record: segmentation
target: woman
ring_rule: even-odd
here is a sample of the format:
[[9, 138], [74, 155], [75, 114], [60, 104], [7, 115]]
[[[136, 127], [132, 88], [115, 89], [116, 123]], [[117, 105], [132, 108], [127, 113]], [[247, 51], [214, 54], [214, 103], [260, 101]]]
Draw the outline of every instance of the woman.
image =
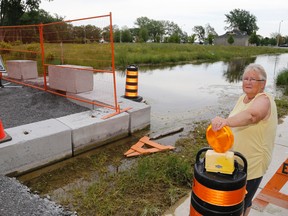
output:
[[248, 215], [252, 204], [252, 199], [271, 161], [272, 154], [278, 121], [276, 105], [273, 98], [268, 94], [264, 92], [267, 76], [263, 66], [256, 64], [250, 64], [244, 69], [242, 88], [244, 93], [238, 100], [234, 108], [228, 118], [215, 117], [211, 122], [213, 131], [216, 131], [225, 126], [231, 127], [234, 135], [234, 141], [233, 150], [242, 153], [248, 161], [247, 181], [246, 189], [247, 191], [244, 202], [244, 215]]

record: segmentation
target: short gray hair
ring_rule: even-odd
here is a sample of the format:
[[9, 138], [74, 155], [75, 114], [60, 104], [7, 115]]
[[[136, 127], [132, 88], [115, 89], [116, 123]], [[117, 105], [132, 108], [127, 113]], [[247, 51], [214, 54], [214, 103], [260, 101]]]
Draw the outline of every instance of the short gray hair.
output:
[[249, 71], [253, 71], [257, 72], [260, 76], [261, 81], [262, 80], [266, 80], [267, 79], [267, 75], [265, 69], [259, 64], [252, 63], [250, 64], [244, 69], [244, 73], [242, 74], [244, 74]]

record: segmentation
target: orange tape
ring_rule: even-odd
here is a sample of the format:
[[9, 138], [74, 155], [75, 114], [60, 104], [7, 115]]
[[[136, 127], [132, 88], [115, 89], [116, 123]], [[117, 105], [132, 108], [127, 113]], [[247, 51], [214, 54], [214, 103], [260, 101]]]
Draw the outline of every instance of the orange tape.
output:
[[125, 88], [129, 90], [137, 90], [138, 88], [138, 86], [132, 85], [126, 85]]
[[137, 93], [127, 92], [126, 91], [125, 96], [130, 97], [137, 97], [139, 95]]
[[138, 71], [127, 71], [127, 75], [132, 76], [137, 76], [138, 75]]
[[222, 206], [231, 206], [236, 205], [242, 202], [244, 199], [246, 192], [246, 188], [245, 186], [239, 189], [231, 191], [224, 191], [212, 189], [206, 187], [201, 184], [194, 178], [193, 183], [192, 189], [196, 196], [202, 200], [213, 205]]
[[126, 84], [127, 82], [132, 83], [137, 83], [138, 82], [138, 78], [126, 78]]
[[202, 216], [202, 214], [201, 214], [194, 209], [191, 203], [190, 210], [190, 216]]

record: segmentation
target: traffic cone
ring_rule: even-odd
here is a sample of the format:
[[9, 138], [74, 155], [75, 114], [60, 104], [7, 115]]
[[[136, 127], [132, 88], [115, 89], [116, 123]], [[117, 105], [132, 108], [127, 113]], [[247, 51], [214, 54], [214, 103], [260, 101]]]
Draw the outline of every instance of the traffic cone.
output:
[[4, 86], [2, 84], [2, 73], [0, 71], [0, 88], [4, 88]]
[[10, 141], [12, 139], [11, 136], [8, 135], [4, 130], [3, 125], [1, 119], [0, 122], [0, 143], [7, 142], [5, 141]]

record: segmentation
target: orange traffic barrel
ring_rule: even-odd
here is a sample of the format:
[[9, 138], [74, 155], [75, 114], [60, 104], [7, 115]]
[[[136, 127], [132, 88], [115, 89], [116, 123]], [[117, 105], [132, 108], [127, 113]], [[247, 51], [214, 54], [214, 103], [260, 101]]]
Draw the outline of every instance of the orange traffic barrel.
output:
[[142, 97], [140, 96], [138, 96], [138, 67], [134, 65], [129, 65], [126, 69], [126, 79], [125, 94], [125, 98], [133, 100], [138, 102], [142, 101]]
[[244, 200], [246, 192], [247, 166], [247, 162], [244, 156], [238, 152], [234, 152], [234, 155], [240, 158], [244, 162], [242, 167], [235, 159], [235, 170], [231, 175], [227, 174], [212, 172], [207, 172], [205, 169], [205, 158], [200, 158], [201, 154], [212, 148], [203, 148], [196, 154], [196, 161], [194, 167], [194, 177], [192, 187], [191, 199], [190, 212], [190, 216], [210, 215], [233, 216], [239, 216], [243, 213], [244, 207]]

